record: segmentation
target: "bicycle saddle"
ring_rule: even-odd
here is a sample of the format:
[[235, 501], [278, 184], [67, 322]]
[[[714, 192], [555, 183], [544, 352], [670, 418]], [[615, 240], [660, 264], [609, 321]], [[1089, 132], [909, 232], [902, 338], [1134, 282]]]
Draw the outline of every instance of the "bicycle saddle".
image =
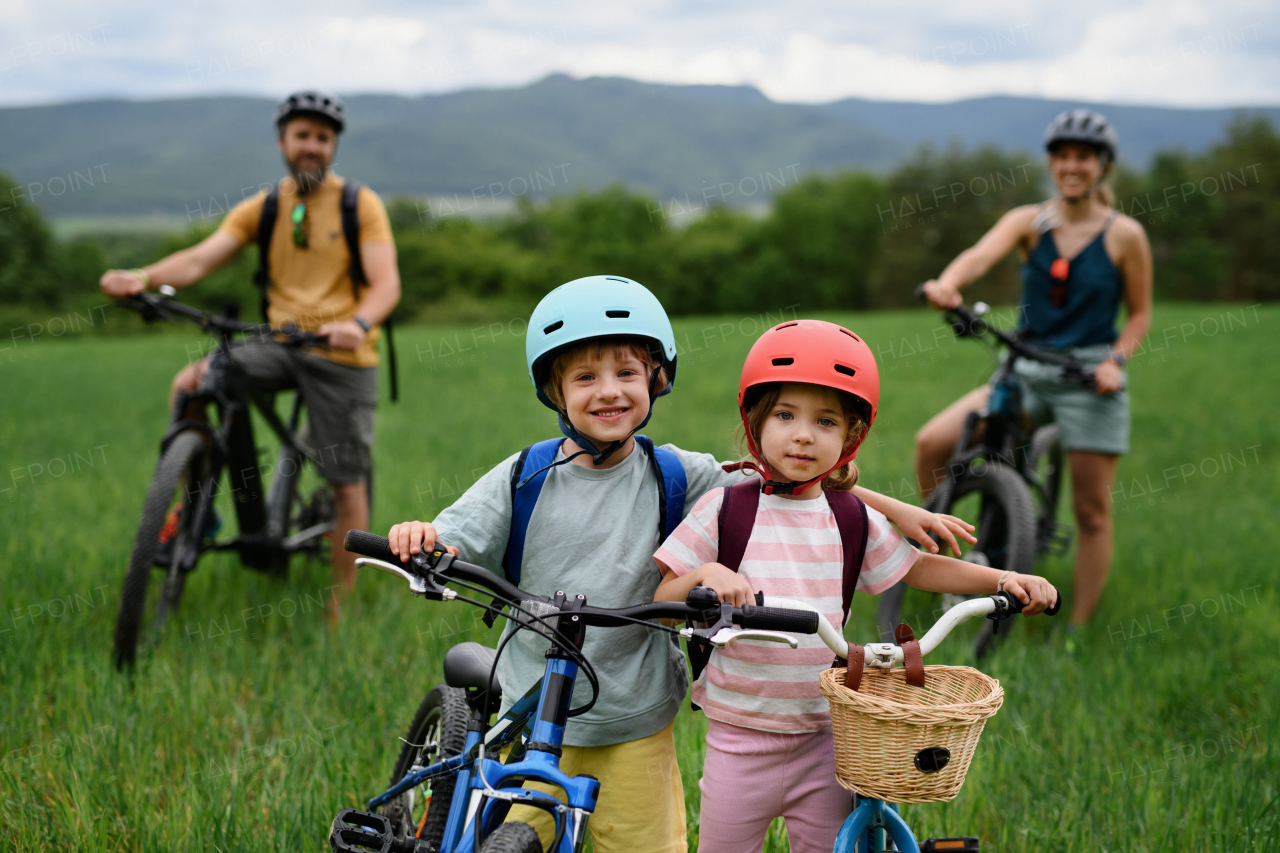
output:
[[445, 681], [450, 687], [483, 690], [491, 687], [496, 698], [501, 695], [501, 687], [495, 672], [491, 686], [489, 680], [496, 654], [496, 649], [483, 646], [475, 642], [465, 642], [454, 646], [446, 653], [443, 664], [443, 670]]

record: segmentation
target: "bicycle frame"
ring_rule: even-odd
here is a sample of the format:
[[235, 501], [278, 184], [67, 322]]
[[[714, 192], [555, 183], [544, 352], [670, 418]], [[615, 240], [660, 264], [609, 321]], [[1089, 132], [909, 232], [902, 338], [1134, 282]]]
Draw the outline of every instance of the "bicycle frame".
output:
[[[486, 737], [474, 721], [469, 730], [460, 755], [413, 772], [367, 803], [371, 811], [391, 801], [394, 797], [436, 776], [458, 773], [441, 844], [441, 853], [472, 853], [504, 818], [511, 805], [524, 804], [553, 811], [560, 842], [553, 853], [573, 853], [585, 838], [587, 823], [599, 796], [600, 782], [591, 777], [571, 777], [560, 771], [559, 760], [572, 695], [579, 669], [576, 663], [563, 657], [550, 657], [542, 679], [502, 717]], [[520, 787], [527, 781], [537, 781], [564, 790], [567, 803], [551, 806], [551, 798], [540, 792]], [[507, 764], [480, 755], [482, 742], [485, 754], [514, 744]]]
[[[1024, 426], [1025, 410], [1022, 403], [1022, 390], [1015, 369], [1016, 361], [1023, 359], [1062, 367], [1064, 379], [1086, 386], [1092, 386], [1092, 376], [1081, 362], [1074, 358], [1042, 350], [988, 324], [981, 315], [960, 306], [945, 313], [957, 336], [984, 339], [989, 335], [1010, 354], [1001, 363], [989, 384], [992, 390], [985, 409], [968, 413], [954, 450], [947, 464], [947, 477], [938, 487], [931, 500], [942, 506], [947, 505], [952, 490], [960, 477], [979, 457], [1001, 462], [1017, 471], [1033, 490], [1038, 502], [1043, 506], [1048, 500], [1045, 484], [1029, 464], [1030, 434]], [[981, 444], [973, 447], [973, 437], [980, 424], [986, 426]]]
[[[206, 545], [196, 540], [186, 554], [173, 556], [181, 568], [190, 570], [203, 550], [238, 550], [244, 564], [261, 569], [273, 569], [281, 554], [303, 549], [313, 539], [330, 528], [324, 524], [302, 531], [285, 541], [280, 540], [288, 521], [287, 497], [291, 483], [300, 475], [303, 457], [319, 465], [318, 455], [295, 434], [302, 409], [301, 396], [296, 397], [288, 427], [283, 423], [271, 404], [231, 359], [231, 335], [223, 329], [218, 336], [218, 347], [210, 355], [198, 391], [178, 393], [169, 426], [161, 442], [161, 454], [177, 434], [193, 429], [209, 437], [211, 453], [208, 471], [200, 484], [194, 520], [195, 530], [203, 530], [225, 467], [229, 477], [240, 533], [235, 539]], [[281, 457], [268, 493], [264, 494], [249, 406], [256, 407], [281, 443]], [[191, 408], [218, 409], [218, 425], [203, 419], [188, 416]]]

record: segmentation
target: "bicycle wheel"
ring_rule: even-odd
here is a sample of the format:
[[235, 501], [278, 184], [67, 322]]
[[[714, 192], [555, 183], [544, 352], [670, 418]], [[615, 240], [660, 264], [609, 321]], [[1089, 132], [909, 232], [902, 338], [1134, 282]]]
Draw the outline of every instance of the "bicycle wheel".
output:
[[509, 822], [501, 825], [483, 840], [481, 853], [543, 853], [543, 848], [537, 833], [530, 824], [519, 822]]
[[118, 670], [135, 662], [139, 637], [147, 608], [147, 594], [153, 567], [166, 568], [166, 580], [159, 594], [154, 630], [158, 630], [167, 612], [177, 607], [190, 567], [192, 551], [200, 545], [194, 526], [197, 505], [201, 499], [200, 483], [207, 465], [207, 445], [202, 433], [192, 430], [177, 434], [160, 459], [149, 487], [123, 586], [114, 637], [114, 661]]
[[[391, 784], [398, 782], [409, 772], [460, 754], [464, 746], [470, 715], [463, 690], [441, 684], [431, 690], [421, 704], [410, 726], [391, 777]], [[380, 809], [381, 813], [390, 818], [394, 835], [398, 838], [415, 836], [431, 850], [439, 849], [451, 804], [456, 774], [434, 779], [424, 793], [415, 788], [405, 792]]]
[[1058, 523], [1056, 519], [1065, 471], [1059, 428], [1055, 423], [1036, 429], [1032, 437], [1027, 458], [1027, 467], [1039, 479], [1041, 486], [1037, 515], [1036, 556], [1052, 551], [1060, 555], [1066, 553], [1071, 543], [1070, 529]]
[[[954, 514], [976, 525], [977, 544], [962, 543], [962, 559], [1001, 570], [1025, 573], [1031, 570], [1035, 556], [1035, 513], [1030, 488], [1016, 471], [1002, 464], [978, 462], [962, 475], [947, 500], [940, 491], [926, 504], [930, 511]], [[936, 596], [930, 593], [908, 594], [906, 584], [900, 583], [882, 593], [877, 622], [883, 640], [892, 641], [893, 628], [902, 620], [904, 613], [917, 622], [933, 622], [951, 603], [944, 601], [940, 607]], [[983, 641], [980, 631], [979, 643], [975, 643], [975, 652], [982, 654], [989, 650], [990, 640]]]

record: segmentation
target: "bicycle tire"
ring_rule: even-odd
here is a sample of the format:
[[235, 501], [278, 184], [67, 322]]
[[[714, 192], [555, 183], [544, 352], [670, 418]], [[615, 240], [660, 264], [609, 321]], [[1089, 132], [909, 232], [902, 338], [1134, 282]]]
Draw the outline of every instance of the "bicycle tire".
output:
[[521, 822], [509, 822], [501, 825], [483, 840], [481, 853], [543, 853], [543, 846], [534, 828], [529, 824]]
[[[147, 589], [149, 585], [161, 534], [179, 488], [190, 494], [192, 480], [196, 483], [195, 494], [199, 494], [199, 479], [202, 474], [207, 454], [206, 441], [201, 433], [190, 429], [175, 436], [158, 463], [148, 490], [123, 585], [114, 636], [113, 653], [116, 669], [122, 669], [135, 663], [139, 636], [145, 615]], [[176, 531], [191, 535], [190, 527], [193, 520], [190, 504], [182, 503]], [[166, 590], [170, 595], [169, 608], [176, 608], [184, 584], [180, 578], [175, 584], [166, 583]]]
[[[465, 742], [470, 716], [464, 690], [441, 684], [429, 691], [416, 712], [391, 775], [390, 785], [399, 782], [414, 766], [421, 767], [460, 754]], [[419, 824], [423, 815], [414, 813], [418, 798], [417, 789], [404, 792], [382, 808], [380, 812], [391, 820], [393, 834], [398, 838], [410, 837], [416, 833], [420, 844], [425, 842], [429, 850], [437, 850], [441, 843], [457, 778], [456, 774], [432, 780], [430, 798], [420, 833]], [[437, 746], [433, 753], [426, 752], [432, 742]]]
[[[991, 500], [992, 517], [984, 524], [979, 524], [979, 545], [985, 545], [986, 562], [994, 568], [1021, 573], [1029, 573], [1035, 561], [1036, 531], [1035, 510], [1030, 489], [1025, 480], [1013, 469], [1000, 463], [988, 463], [971, 469], [961, 476], [950, 493], [950, 499], [944, 501], [940, 491], [925, 504], [933, 512], [949, 513], [965, 497], [978, 494], [983, 500], [983, 516], [988, 512], [987, 498]], [[882, 594], [877, 619], [883, 641], [892, 641], [893, 628], [901, 621], [906, 585], [901, 581]], [[990, 628], [984, 625], [974, 649], [980, 658], [993, 644], [982, 637]], [[1006, 626], [1000, 636], [1005, 636]]]

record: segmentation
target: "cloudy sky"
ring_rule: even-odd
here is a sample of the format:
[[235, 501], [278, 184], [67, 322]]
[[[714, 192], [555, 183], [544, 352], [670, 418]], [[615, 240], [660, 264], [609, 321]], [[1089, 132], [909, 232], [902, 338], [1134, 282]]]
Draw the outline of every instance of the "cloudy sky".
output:
[[1280, 105], [1280, 4], [1258, 0], [1087, 0], [1032, 4], [1007, 0], [884, 0], [782, 4], [767, 0], [601, 3], [596, 0], [412, 2], [375, 0], [358, 4], [327, 1], [268, 5], [258, 0], [182, 3], [153, 0], [0, 0], [0, 104], [34, 104], [107, 96], [149, 98], [224, 93], [277, 94], [301, 87], [322, 87], [344, 92], [420, 93], [524, 85], [556, 71], [576, 76], [619, 75], [652, 82], [751, 84], [778, 101], [823, 102], [850, 96], [885, 100], [946, 101], [995, 94], [1181, 106]]

